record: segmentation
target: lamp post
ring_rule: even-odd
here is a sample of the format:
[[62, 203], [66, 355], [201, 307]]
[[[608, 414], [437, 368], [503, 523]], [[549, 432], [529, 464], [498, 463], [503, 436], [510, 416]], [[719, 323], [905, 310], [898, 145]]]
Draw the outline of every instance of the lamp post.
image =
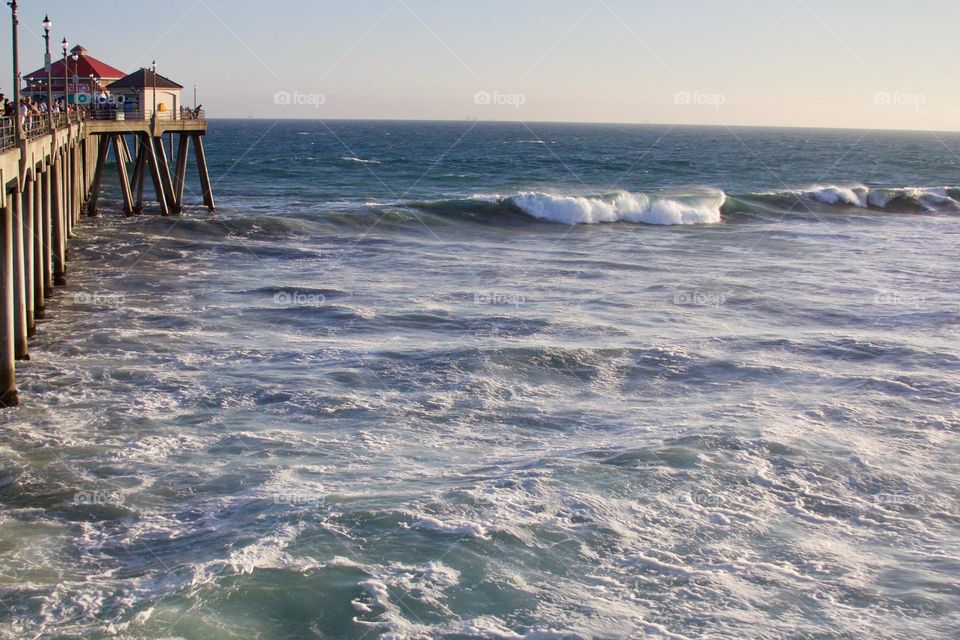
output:
[[79, 96], [78, 62], [79, 58], [79, 54], [75, 53], [70, 57], [74, 63], [74, 104], [78, 119], [79, 119], [79, 108], [80, 108], [78, 96]]
[[156, 68], [156, 60], [153, 59], [151, 68], [153, 79], [153, 112], [152, 116], [155, 123], [157, 119], [157, 104], [156, 87], [157, 83]]
[[48, 118], [51, 129], [53, 128], [52, 93], [52, 61], [50, 47], [50, 34], [52, 27], [52, 23], [47, 15], [45, 17], [42, 24], [44, 30], [45, 50], [45, 64], [47, 91], [47, 106]]
[[67, 113], [68, 101], [68, 63], [67, 52], [70, 45], [65, 37], [61, 44], [63, 54], [64, 74], [64, 112]]
[[12, 0], [7, 3], [11, 9], [12, 29], [12, 53], [14, 92], [14, 105], [16, 109], [16, 125], [14, 128], [15, 136], [15, 140], [18, 146], [22, 138], [22, 133], [20, 123], [20, 111], [21, 107], [20, 102], [21, 98], [20, 87], [22, 81], [19, 66], [18, 27], [19, 23], [18, 14], [18, 4], [16, 0]]

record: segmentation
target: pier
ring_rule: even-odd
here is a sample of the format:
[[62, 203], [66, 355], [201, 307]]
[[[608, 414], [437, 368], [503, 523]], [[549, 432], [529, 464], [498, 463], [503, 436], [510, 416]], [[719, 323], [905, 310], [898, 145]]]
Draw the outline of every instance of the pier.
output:
[[[213, 212], [215, 205], [202, 139], [208, 128], [204, 111], [198, 108], [188, 109], [181, 104], [182, 86], [157, 73], [155, 64], [128, 74], [91, 56], [81, 44], [70, 48], [66, 38], [61, 42], [62, 59], [54, 62], [50, 51], [52, 20], [43, 18], [45, 53], [43, 67], [23, 77], [20, 71], [18, 31], [18, 2], [7, 2], [11, 10], [13, 79], [12, 107], [0, 121], [0, 184], [4, 185], [0, 227], [0, 408], [19, 405], [15, 363], [29, 360], [30, 341], [47, 312], [46, 303], [58, 288], [67, 285], [69, 256], [68, 245], [83, 217], [97, 217], [104, 174], [112, 154], [122, 195], [124, 214], [131, 216], [144, 212], [144, 192], [148, 172], [160, 214], [166, 216], [182, 213], [190, 148], [192, 144], [204, 203]], [[163, 136], [168, 136], [171, 155], [177, 138], [176, 159], [169, 159]]]
[[[112, 156], [122, 196], [124, 214], [130, 216], [144, 212], [145, 182], [149, 179], [160, 216], [182, 213], [190, 150], [192, 145], [204, 205], [214, 211], [215, 205], [203, 144], [207, 123], [203, 111], [124, 111], [113, 108], [77, 110], [22, 119], [0, 117], [0, 182], [5, 187], [0, 230], [0, 408], [19, 405], [16, 377], [16, 362], [29, 360], [30, 339], [47, 312], [47, 302], [56, 289], [67, 285], [69, 257], [68, 244], [82, 218], [98, 216], [103, 178]], [[163, 142], [167, 136], [170, 148]]]

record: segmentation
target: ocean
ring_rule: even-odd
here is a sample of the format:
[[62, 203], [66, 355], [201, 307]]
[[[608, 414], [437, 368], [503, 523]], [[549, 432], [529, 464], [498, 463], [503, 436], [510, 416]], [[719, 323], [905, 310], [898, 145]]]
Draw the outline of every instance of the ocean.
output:
[[182, 217], [122, 216], [116, 179], [109, 173], [100, 218], [83, 220], [70, 247], [68, 286], [57, 290], [19, 374], [22, 407], [0, 413], [0, 638], [394, 639], [729, 638], [955, 638], [960, 636], [960, 167], [960, 134], [610, 125], [214, 120], [205, 141], [219, 210], [205, 211], [192, 173]]

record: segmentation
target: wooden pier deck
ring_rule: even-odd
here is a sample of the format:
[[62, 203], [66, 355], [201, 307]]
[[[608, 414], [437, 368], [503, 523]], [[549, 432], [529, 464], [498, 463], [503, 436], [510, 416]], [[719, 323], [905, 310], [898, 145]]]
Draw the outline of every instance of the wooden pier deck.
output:
[[[141, 213], [144, 208], [144, 189], [148, 174], [161, 215], [181, 213], [191, 142], [193, 146], [204, 204], [212, 211], [215, 205], [202, 139], [208, 127], [203, 113], [161, 114], [155, 117], [106, 111], [82, 115], [74, 113], [35, 117], [24, 126], [18, 140], [14, 118], [0, 118], [0, 181], [4, 188], [0, 226], [0, 408], [19, 405], [16, 381], [16, 361], [29, 360], [29, 341], [37, 329], [37, 320], [44, 319], [48, 297], [67, 283], [68, 242], [82, 216], [96, 216], [103, 175], [112, 152], [116, 167], [126, 216]], [[163, 136], [177, 140], [176, 156], [169, 158]]]

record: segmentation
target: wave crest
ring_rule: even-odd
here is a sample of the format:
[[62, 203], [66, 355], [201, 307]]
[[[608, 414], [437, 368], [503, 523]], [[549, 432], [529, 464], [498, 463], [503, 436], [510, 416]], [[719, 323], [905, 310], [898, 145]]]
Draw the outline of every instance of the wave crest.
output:
[[624, 221], [628, 222], [659, 225], [714, 224], [721, 222], [721, 210], [727, 197], [721, 190], [682, 196], [658, 196], [622, 191], [609, 196], [566, 196], [537, 192], [523, 192], [508, 199], [510, 203], [529, 216], [539, 219], [568, 224], [589, 224]]
[[854, 210], [900, 214], [960, 213], [960, 187], [869, 187], [862, 185], [836, 185], [826, 184], [791, 190], [765, 191], [730, 195], [717, 188], [699, 188], [695, 190], [647, 193], [620, 191], [604, 195], [568, 195], [538, 191], [523, 191], [512, 195], [480, 194], [449, 199], [384, 203], [370, 206], [393, 208], [402, 224], [411, 220], [399, 213], [405, 209], [414, 209], [437, 216], [438, 220], [467, 220], [483, 224], [515, 225], [538, 221], [575, 225], [584, 225], [621, 222], [654, 225], [705, 225], [752, 220], [756, 216], [812, 215], [818, 219], [824, 214], [835, 213], [842, 214]]
[[862, 185], [839, 186], [835, 185], [817, 185], [800, 193], [802, 197], [823, 204], [834, 206], [844, 206], [864, 209], [885, 210], [896, 212], [922, 212], [955, 211], [960, 210], [960, 203], [955, 199], [956, 191], [947, 187], [936, 188], [924, 187], [882, 188], [872, 188]]

